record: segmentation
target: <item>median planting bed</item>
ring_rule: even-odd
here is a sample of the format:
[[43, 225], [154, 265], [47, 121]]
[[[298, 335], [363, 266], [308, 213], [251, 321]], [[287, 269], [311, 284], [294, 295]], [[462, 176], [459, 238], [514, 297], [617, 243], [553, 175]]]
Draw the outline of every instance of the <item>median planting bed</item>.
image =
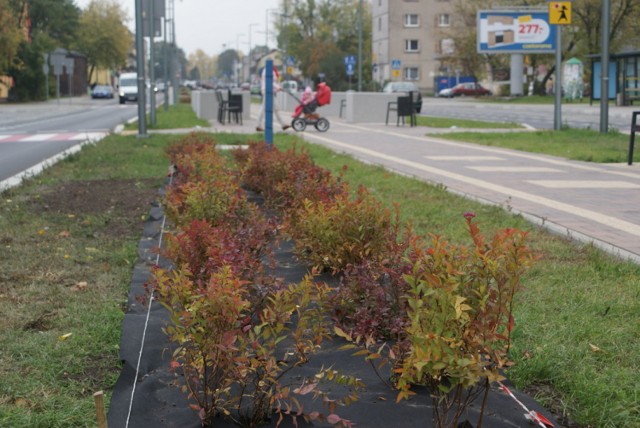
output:
[[218, 151], [212, 136], [193, 133], [168, 149], [172, 172], [160, 205], [153, 208], [140, 248], [142, 259], [135, 271], [120, 353], [126, 365], [112, 395], [109, 424], [137, 426], [353, 426], [374, 427], [527, 426], [527, 416], [540, 426], [550, 415], [531, 399], [509, 388], [502, 371], [510, 365], [508, 355], [513, 327], [513, 297], [522, 286], [521, 277], [537, 258], [527, 245], [527, 234], [517, 229], [502, 229], [490, 237], [484, 236], [471, 211], [450, 219], [468, 230], [468, 244], [456, 246], [440, 236], [419, 236], [400, 220], [400, 212], [385, 206], [364, 187], [353, 189], [341, 178], [315, 165], [307, 154], [294, 148], [283, 152], [259, 142], [225, 155]]

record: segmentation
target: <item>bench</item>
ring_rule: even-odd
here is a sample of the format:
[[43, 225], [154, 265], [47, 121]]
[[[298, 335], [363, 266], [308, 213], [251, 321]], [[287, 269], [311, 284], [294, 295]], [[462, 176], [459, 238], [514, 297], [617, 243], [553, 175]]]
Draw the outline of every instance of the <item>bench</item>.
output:
[[640, 87], [632, 87], [630, 88], [625, 88], [624, 91], [624, 104], [627, 105], [633, 105], [633, 101], [640, 101]]
[[400, 120], [401, 119], [404, 126], [405, 122], [405, 117], [409, 117], [411, 127], [416, 126], [416, 117], [415, 108], [413, 100], [413, 93], [411, 93], [407, 96], [401, 96], [397, 98], [397, 101], [392, 101], [388, 102], [387, 106], [386, 119], [385, 124], [388, 125], [389, 117], [390, 112], [395, 111], [397, 115], [397, 121], [396, 126], [399, 126]]

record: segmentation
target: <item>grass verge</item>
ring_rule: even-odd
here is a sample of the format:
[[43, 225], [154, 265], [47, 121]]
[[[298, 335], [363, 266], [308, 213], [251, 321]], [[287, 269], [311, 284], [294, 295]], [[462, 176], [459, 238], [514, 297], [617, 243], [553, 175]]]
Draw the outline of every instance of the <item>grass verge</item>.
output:
[[[493, 133], [459, 132], [431, 135], [439, 138], [524, 151], [552, 155], [574, 160], [601, 163], [615, 163], [627, 161], [629, 141], [629, 136], [618, 132], [611, 132], [604, 134], [595, 131], [584, 129], [567, 129], [560, 131], [545, 130], [528, 132]], [[640, 150], [634, 150], [634, 162], [640, 161]]]
[[[165, 129], [192, 128], [197, 126], [204, 127], [209, 127], [210, 123], [206, 120], [197, 118], [194, 114], [190, 104], [181, 103], [170, 106], [166, 112], [163, 106], [159, 105], [156, 111], [156, 125], [154, 126], [150, 125], [150, 117], [147, 113], [147, 125], [148, 129]], [[125, 130], [137, 130], [138, 125], [136, 121], [125, 125]]]
[[489, 122], [463, 119], [455, 119], [430, 116], [416, 116], [418, 126], [425, 126], [435, 128], [464, 128], [487, 129], [511, 129], [524, 128], [520, 125], [515, 123]]

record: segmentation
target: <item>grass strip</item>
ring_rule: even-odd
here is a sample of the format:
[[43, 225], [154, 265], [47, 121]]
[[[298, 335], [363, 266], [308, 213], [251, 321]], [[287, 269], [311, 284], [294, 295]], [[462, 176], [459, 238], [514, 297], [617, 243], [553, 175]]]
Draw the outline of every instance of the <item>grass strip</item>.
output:
[[[147, 112], [147, 125], [148, 129], [156, 130], [165, 129], [193, 128], [198, 126], [201, 127], [209, 127], [210, 123], [206, 120], [198, 118], [194, 114], [190, 104], [181, 103], [169, 106], [166, 111], [161, 103], [156, 110], [156, 125], [151, 125], [150, 116]], [[138, 126], [137, 121], [125, 125], [125, 130], [136, 130]]]
[[489, 122], [473, 120], [445, 118], [432, 116], [417, 116], [417, 125], [435, 128], [463, 128], [486, 129], [513, 129], [524, 128], [520, 125], [515, 123], [499, 122]]
[[[470, 132], [455, 132], [443, 134], [431, 134], [432, 136], [444, 139], [467, 142], [488, 146], [492, 146], [529, 152], [547, 154], [573, 160], [600, 163], [618, 163], [627, 161], [629, 142], [629, 136], [618, 132], [611, 132], [604, 134], [592, 130], [571, 128], [560, 131], [543, 130], [528, 132], [511, 132], [507, 133], [493, 132], [486, 133]], [[634, 162], [640, 161], [640, 150], [634, 150]]]

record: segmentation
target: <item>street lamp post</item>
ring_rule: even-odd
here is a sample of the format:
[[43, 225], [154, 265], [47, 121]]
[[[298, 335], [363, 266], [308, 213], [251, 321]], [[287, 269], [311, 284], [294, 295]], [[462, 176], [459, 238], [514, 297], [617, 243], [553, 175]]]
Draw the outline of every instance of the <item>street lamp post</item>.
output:
[[269, 39], [269, 17], [270, 13], [276, 12], [279, 10], [274, 8], [273, 8], [271, 9], [266, 9], [265, 18], [265, 45], [268, 49]]
[[[236, 85], [238, 85], [239, 87], [240, 81], [240, 76], [239, 70], [240, 72], [238, 65], [241, 63], [238, 61], [236, 61], [236, 66], [235, 64], [234, 70], [236, 74]], [[239, 56], [240, 49], [239, 46], [240, 44], [239, 39], [244, 35], [241, 33], [236, 35], [236, 56]]]
[[251, 44], [252, 28], [259, 25], [258, 23], [250, 23], [249, 26], [248, 52], [247, 61], [247, 75], [249, 80], [251, 80], [251, 70], [252, 56], [251, 52], [252, 46]]

